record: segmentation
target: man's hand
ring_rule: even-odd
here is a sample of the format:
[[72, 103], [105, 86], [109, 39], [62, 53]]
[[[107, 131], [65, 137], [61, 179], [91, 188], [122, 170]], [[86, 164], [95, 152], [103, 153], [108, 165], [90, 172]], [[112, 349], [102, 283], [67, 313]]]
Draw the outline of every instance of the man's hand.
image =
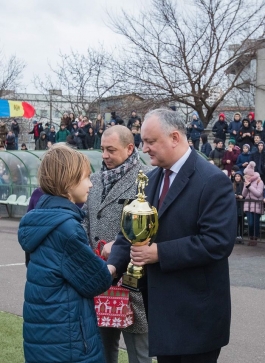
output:
[[136, 266], [142, 266], [146, 264], [150, 264], [158, 262], [158, 258], [157, 245], [158, 244], [154, 243], [150, 246], [146, 245], [142, 246], [134, 246], [134, 244], [131, 248], [131, 252], [130, 256], [131, 258], [131, 262]]
[[107, 260], [110, 254], [112, 246], [115, 241], [111, 241], [111, 242], [105, 244], [102, 250], [101, 255]]

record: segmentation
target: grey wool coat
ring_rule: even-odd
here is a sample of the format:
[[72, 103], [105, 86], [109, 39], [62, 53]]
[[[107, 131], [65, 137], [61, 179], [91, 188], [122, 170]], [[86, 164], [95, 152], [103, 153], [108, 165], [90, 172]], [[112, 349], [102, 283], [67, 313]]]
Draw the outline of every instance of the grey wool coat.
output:
[[[97, 240], [102, 239], [108, 242], [113, 241], [120, 230], [120, 222], [123, 208], [123, 204], [119, 204], [119, 200], [132, 199], [136, 199], [137, 189], [136, 181], [139, 170], [142, 170], [146, 173], [151, 170], [151, 167], [144, 166], [139, 161], [135, 166], [126, 173], [113, 187], [107, 195], [102, 204], [101, 199], [103, 189], [103, 185], [101, 181], [101, 171], [92, 174], [91, 179], [93, 186], [90, 191], [87, 203], [84, 204], [83, 209], [86, 213], [86, 216], [83, 223], [88, 235], [92, 249], [96, 248], [98, 243]], [[141, 292], [130, 292], [130, 301], [131, 301], [134, 313], [134, 324], [124, 329], [126, 332], [133, 333], [146, 333], [148, 330], [147, 322]]]

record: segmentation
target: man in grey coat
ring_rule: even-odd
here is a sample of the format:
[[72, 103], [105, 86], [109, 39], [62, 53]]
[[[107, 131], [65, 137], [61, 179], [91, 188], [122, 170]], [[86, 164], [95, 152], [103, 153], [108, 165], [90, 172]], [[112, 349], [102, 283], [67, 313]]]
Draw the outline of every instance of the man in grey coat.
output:
[[[123, 205], [123, 200], [136, 198], [136, 181], [139, 170], [146, 172], [151, 169], [141, 164], [138, 152], [134, 145], [134, 139], [131, 131], [127, 128], [120, 125], [116, 125], [104, 131], [101, 141], [101, 145], [103, 162], [101, 170], [91, 175], [91, 180], [93, 184], [88, 200], [83, 208], [86, 212], [86, 217], [84, 221], [84, 225], [87, 230], [91, 245], [94, 250], [97, 246], [99, 240], [105, 240], [107, 243], [101, 253], [107, 258], [116, 236], [120, 230], [120, 224]], [[122, 331], [126, 346], [130, 363], [151, 363], [148, 350], [148, 329], [142, 297], [142, 294], [138, 292], [130, 292], [130, 300], [132, 303], [134, 314], [134, 324], [124, 329], [108, 327], [100, 328], [102, 338], [105, 350], [106, 359], [107, 363], [118, 363], [118, 352], [120, 335]]]

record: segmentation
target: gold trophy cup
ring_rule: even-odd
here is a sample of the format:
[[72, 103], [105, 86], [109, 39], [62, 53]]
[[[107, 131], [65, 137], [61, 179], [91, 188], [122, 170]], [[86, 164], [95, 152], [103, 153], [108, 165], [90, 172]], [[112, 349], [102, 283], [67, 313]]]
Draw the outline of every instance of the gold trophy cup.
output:
[[[148, 183], [148, 178], [140, 169], [136, 182], [138, 186], [138, 191], [137, 198], [130, 203], [124, 206], [121, 221], [121, 229], [125, 237], [132, 245], [139, 246], [150, 244], [154, 241], [158, 228], [158, 214], [156, 208], [152, 206], [145, 200], [146, 198], [144, 191], [145, 187]], [[136, 266], [130, 262], [127, 268], [127, 272], [123, 274], [122, 281], [122, 286], [134, 291], [139, 291], [143, 289], [145, 285], [144, 272], [144, 268]]]

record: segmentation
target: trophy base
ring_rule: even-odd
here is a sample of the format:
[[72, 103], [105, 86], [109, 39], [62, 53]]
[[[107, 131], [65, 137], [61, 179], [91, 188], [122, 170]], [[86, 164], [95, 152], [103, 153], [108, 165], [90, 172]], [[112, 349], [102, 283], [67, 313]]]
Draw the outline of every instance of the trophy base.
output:
[[128, 272], [124, 273], [122, 278], [122, 282], [121, 286], [128, 289], [132, 291], [139, 292], [146, 289], [146, 276], [144, 276], [140, 278], [135, 277], [131, 275], [130, 275], [126, 273]]

